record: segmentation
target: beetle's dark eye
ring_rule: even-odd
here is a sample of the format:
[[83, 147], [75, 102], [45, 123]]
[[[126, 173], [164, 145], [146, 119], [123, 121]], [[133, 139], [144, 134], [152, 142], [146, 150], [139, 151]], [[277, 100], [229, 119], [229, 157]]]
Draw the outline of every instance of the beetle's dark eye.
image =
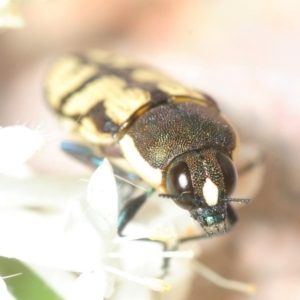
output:
[[167, 175], [166, 180], [166, 186], [169, 193], [173, 195], [180, 196], [178, 199], [173, 199], [175, 203], [184, 209], [190, 210], [194, 206], [192, 200], [194, 197], [193, 188], [189, 168], [185, 162], [182, 161], [172, 166]]
[[230, 196], [233, 192], [235, 188], [237, 181], [237, 173], [234, 165], [231, 159], [226, 155], [220, 152], [216, 153], [216, 157], [218, 161], [222, 171], [224, 178], [226, 193], [227, 196]]

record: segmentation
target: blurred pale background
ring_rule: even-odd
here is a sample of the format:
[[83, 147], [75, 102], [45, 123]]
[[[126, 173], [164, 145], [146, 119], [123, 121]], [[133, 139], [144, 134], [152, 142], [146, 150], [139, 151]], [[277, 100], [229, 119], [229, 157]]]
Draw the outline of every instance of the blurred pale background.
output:
[[[242, 142], [256, 144], [266, 156], [266, 173], [261, 190], [252, 203], [238, 212], [240, 220], [233, 232], [218, 239], [209, 239], [201, 242], [204, 249], [201, 261], [225, 277], [258, 284], [258, 293], [251, 299], [300, 299], [300, 293], [299, 219], [300, 209], [300, 161], [299, 157], [300, 147], [300, 58], [300, 2], [295, 0], [151, 0], [49, 0], [27, 2], [17, 7], [25, 24], [24, 28], [3, 30], [0, 35], [0, 126], [27, 124], [34, 127], [40, 125], [52, 141], [60, 138], [59, 128], [43, 100], [43, 77], [52, 58], [58, 53], [74, 49], [103, 48], [132, 56], [152, 64], [179, 79], [215, 97], [220, 105], [236, 126], [241, 134]], [[58, 143], [54, 142], [32, 163], [37, 172], [56, 173], [59, 167], [63, 173], [81, 172], [83, 168], [58, 156]], [[196, 278], [188, 299], [249, 299], [245, 295], [216, 287], [202, 278]]]

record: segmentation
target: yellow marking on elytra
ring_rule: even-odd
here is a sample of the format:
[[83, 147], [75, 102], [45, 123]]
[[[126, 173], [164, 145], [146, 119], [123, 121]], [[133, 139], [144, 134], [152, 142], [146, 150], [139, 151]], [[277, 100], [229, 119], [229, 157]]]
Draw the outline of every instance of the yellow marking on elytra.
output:
[[66, 115], [67, 115], [71, 116], [80, 114], [85, 114], [98, 103], [103, 100], [104, 95], [102, 90], [97, 88], [98, 86], [98, 80], [95, 81], [90, 83], [86, 85], [86, 87], [70, 96], [67, 101], [62, 108], [62, 112]]
[[193, 97], [198, 98], [202, 98], [203, 96], [199, 93], [196, 91], [189, 89], [174, 82], [170, 82], [172, 81], [168, 82], [162, 82], [157, 85], [159, 89], [163, 90], [163, 91], [172, 95], [184, 95]]
[[127, 58], [123, 56], [116, 56], [111, 62], [112, 67], [119, 68], [125, 68], [132, 67], [136, 67], [136, 62]]
[[105, 114], [117, 124], [120, 124], [126, 121], [134, 111], [144, 104], [150, 101], [150, 94], [142, 89], [134, 88], [125, 89], [127, 84], [126, 81], [119, 77], [115, 76], [104, 76], [86, 85], [82, 90], [68, 98], [68, 100], [62, 108], [63, 113], [70, 116], [80, 114], [84, 115], [94, 107], [98, 103], [102, 101], [105, 108]]
[[59, 109], [61, 102], [62, 98], [71, 93], [75, 90], [84, 82], [93, 76], [97, 73], [97, 67], [94, 65], [83, 65], [79, 59], [75, 56], [69, 55], [61, 58], [56, 62], [50, 71], [47, 80], [47, 89], [49, 102], [54, 109]]
[[150, 164], [146, 161], [144, 159], [140, 154], [135, 145], [133, 139], [129, 135], [125, 134], [119, 142], [124, 156], [129, 163], [137, 174], [146, 182], [154, 187], [159, 187], [162, 181], [162, 173], [160, 169], [156, 169], [150, 166]]
[[106, 51], [102, 50], [91, 50], [86, 53], [87, 60], [88, 59], [96, 63], [105, 64], [109, 63], [111, 58], [112, 54]]
[[86, 128], [86, 130], [90, 131], [91, 133], [95, 132], [94, 133], [98, 132], [98, 131], [95, 124], [94, 123], [90, 118], [86, 117], [82, 119], [81, 120], [81, 126], [82, 126]]
[[143, 90], [138, 88], [134, 88], [123, 90], [125, 89], [111, 89], [107, 99], [104, 103], [104, 107], [106, 108], [106, 114], [117, 124], [121, 124], [125, 122], [135, 111], [143, 105], [149, 102], [151, 97], [149, 92]]
[[203, 187], [203, 196], [207, 205], [212, 206], [216, 205], [218, 202], [218, 187], [212, 182], [210, 178], [206, 178], [206, 180]]
[[202, 99], [203, 95], [200, 93], [194, 90], [188, 88], [171, 79], [163, 74], [151, 69], [141, 68], [137, 68], [137, 69], [133, 71], [132, 76], [133, 79], [140, 82], [151, 82], [156, 83], [158, 88], [163, 91], [173, 96], [179, 95], [182, 96], [188, 96]]
[[162, 74], [154, 70], [145, 68], [136, 68], [132, 73], [131, 77], [135, 80], [141, 82], [154, 82], [171, 80]]
[[113, 55], [110, 53], [105, 51], [99, 50], [92, 50], [88, 52], [87, 51], [86, 57], [93, 62], [101, 64], [107, 65], [113, 68], [121, 68], [136, 67], [136, 64], [137, 65], [135, 61], [127, 58], [127, 57], [119, 55]]
[[86, 117], [81, 119], [81, 122], [78, 128], [79, 132], [84, 138], [93, 143], [102, 145], [109, 144], [116, 142], [115, 140], [110, 133], [104, 133], [99, 131], [94, 123], [91, 118]]

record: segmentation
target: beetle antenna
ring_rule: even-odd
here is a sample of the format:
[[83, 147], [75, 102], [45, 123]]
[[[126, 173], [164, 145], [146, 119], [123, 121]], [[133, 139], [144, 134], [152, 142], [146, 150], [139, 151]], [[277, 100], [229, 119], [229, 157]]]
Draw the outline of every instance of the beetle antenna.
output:
[[181, 197], [177, 195], [167, 194], [159, 194], [160, 197], [169, 198], [174, 199], [178, 199]]
[[237, 202], [247, 204], [251, 202], [251, 199], [245, 198], [223, 198], [222, 200], [225, 202]]

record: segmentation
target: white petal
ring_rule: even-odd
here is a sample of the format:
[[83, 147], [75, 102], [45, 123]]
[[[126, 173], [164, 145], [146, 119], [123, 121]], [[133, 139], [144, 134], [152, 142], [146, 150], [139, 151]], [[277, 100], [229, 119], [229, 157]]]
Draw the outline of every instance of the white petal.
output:
[[94, 173], [91, 178], [89, 182], [88, 189], [88, 195], [87, 200], [93, 210], [96, 212], [113, 227], [117, 227], [118, 209], [118, 197], [116, 183], [110, 163], [105, 159], [103, 163]]
[[0, 3], [0, 29], [3, 28], [19, 28], [24, 26], [24, 22], [22, 18], [19, 14], [19, 10], [16, 10], [16, 6], [11, 4], [7, 4], [8, 0], [4, 0], [4, 4]]
[[117, 231], [117, 223], [118, 203], [116, 185], [111, 166], [108, 161], [104, 161], [103, 165], [98, 168], [94, 173], [91, 178], [88, 185], [88, 194], [87, 199], [74, 199], [71, 204], [68, 214], [68, 219], [65, 230], [63, 243], [61, 248], [67, 258], [63, 262], [73, 261], [74, 270], [84, 271], [93, 269], [96, 264], [106, 258], [106, 253], [116, 250], [117, 246], [111, 242], [115, 238]]
[[[116, 287], [116, 290], [111, 299], [112, 300], [123, 300], [134, 299], [151, 300], [155, 299], [154, 295], [158, 294], [157, 292], [152, 292], [149, 288], [142, 285], [136, 284], [135, 282], [125, 281], [119, 281]], [[162, 293], [160, 293], [159, 292], [159, 297], [161, 297]], [[171, 299], [173, 298], [168, 298]]]
[[[51, 267], [58, 267], [63, 269], [81, 272], [94, 269], [95, 265], [105, 257], [107, 252], [115, 250], [116, 246], [112, 241], [116, 234], [117, 228], [117, 192], [114, 178], [109, 164], [106, 161], [103, 166], [99, 167], [89, 183], [89, 197], [88, 202], [83, 196], [72, 200], [66, 216], [55, 212], [45, 214], [43, 211], [35, 211], [3, 207], [0, 211], [0, 238], [1, 242], [0, 255], [8, 257], [14, 257], [29, 262]], [[112, 197], [107, 199], [107, 205], [97, 204], [103, 199], [102, 197]]]
[[64, 223], [62, 217], [58, 215], [46, 215], [36, 212], [23, 210], [9, 209], [6, 210], [3, 208], [0, 213], [0, 241], [1, 239], [0, 255], [7, 257], [16, 258], [26, 261], [52, 267], [57, 261], [56, 257], [59, 252], [58, 236], [60, 236]]
[[75, 281], [71, 288], [68, 300], [99, 300], [104, 298], [105, 292], [105, 274], [103, 269], [98, 270], [91, 272], [86, 272], [80, 275]]
[[6, 286], [6, 285], [3, 279], [0, 277], [0, 298], [3, 299], [7, 299], [5, 298], [8, 292]]
[[82, 180], [82, 176], [44, 176], [24, 178], [16, 178], [8, 175], [0, 174], [0, 212], [2, 209], [15, 208], [19, 209], [23, 207], [26, 208], [31, 207], [40, 208], [41, 210], [53, 212], [58, 211], [65, 210], [71, 198], [75, 195], [86, 195], [87, 182]]
[[97, 264], [105, 258], [106, 254], [110, 249], [111, 241], [112, 239], [110, 238], [112, 230], [105, 220], [104, 220], [88, 206], [85, 199], [75, 199], [72, 202], [67, 223], [62, 237], [61, 248], [61, 255], [65, 258], [59, 262], [65, 268], [69, 268], [68, 265], [72, 266], [72, 270], [81, 272], [93, 270]]
[[7, 0], [2, 0], [0, 3], [0, 9], [2, 9], [9, 5], [9, 2], [11, 1]]
[[3, 300], [13, 300], [14, 298], [9, 294], [7, 290], [6, 285], [3, 279], [0, 276], [0, 299]]
[[0, 151], [0, 172], [4, 172], [13, 168], [22, 165], [26, 161], [34, 154], [42, 148], [43, 143], [43, 139], [40, 133], [36, 130], [32, 130], [23, 126], [14, 126], [10, 127], [0, 128], [0, 142], [1, 146]]

